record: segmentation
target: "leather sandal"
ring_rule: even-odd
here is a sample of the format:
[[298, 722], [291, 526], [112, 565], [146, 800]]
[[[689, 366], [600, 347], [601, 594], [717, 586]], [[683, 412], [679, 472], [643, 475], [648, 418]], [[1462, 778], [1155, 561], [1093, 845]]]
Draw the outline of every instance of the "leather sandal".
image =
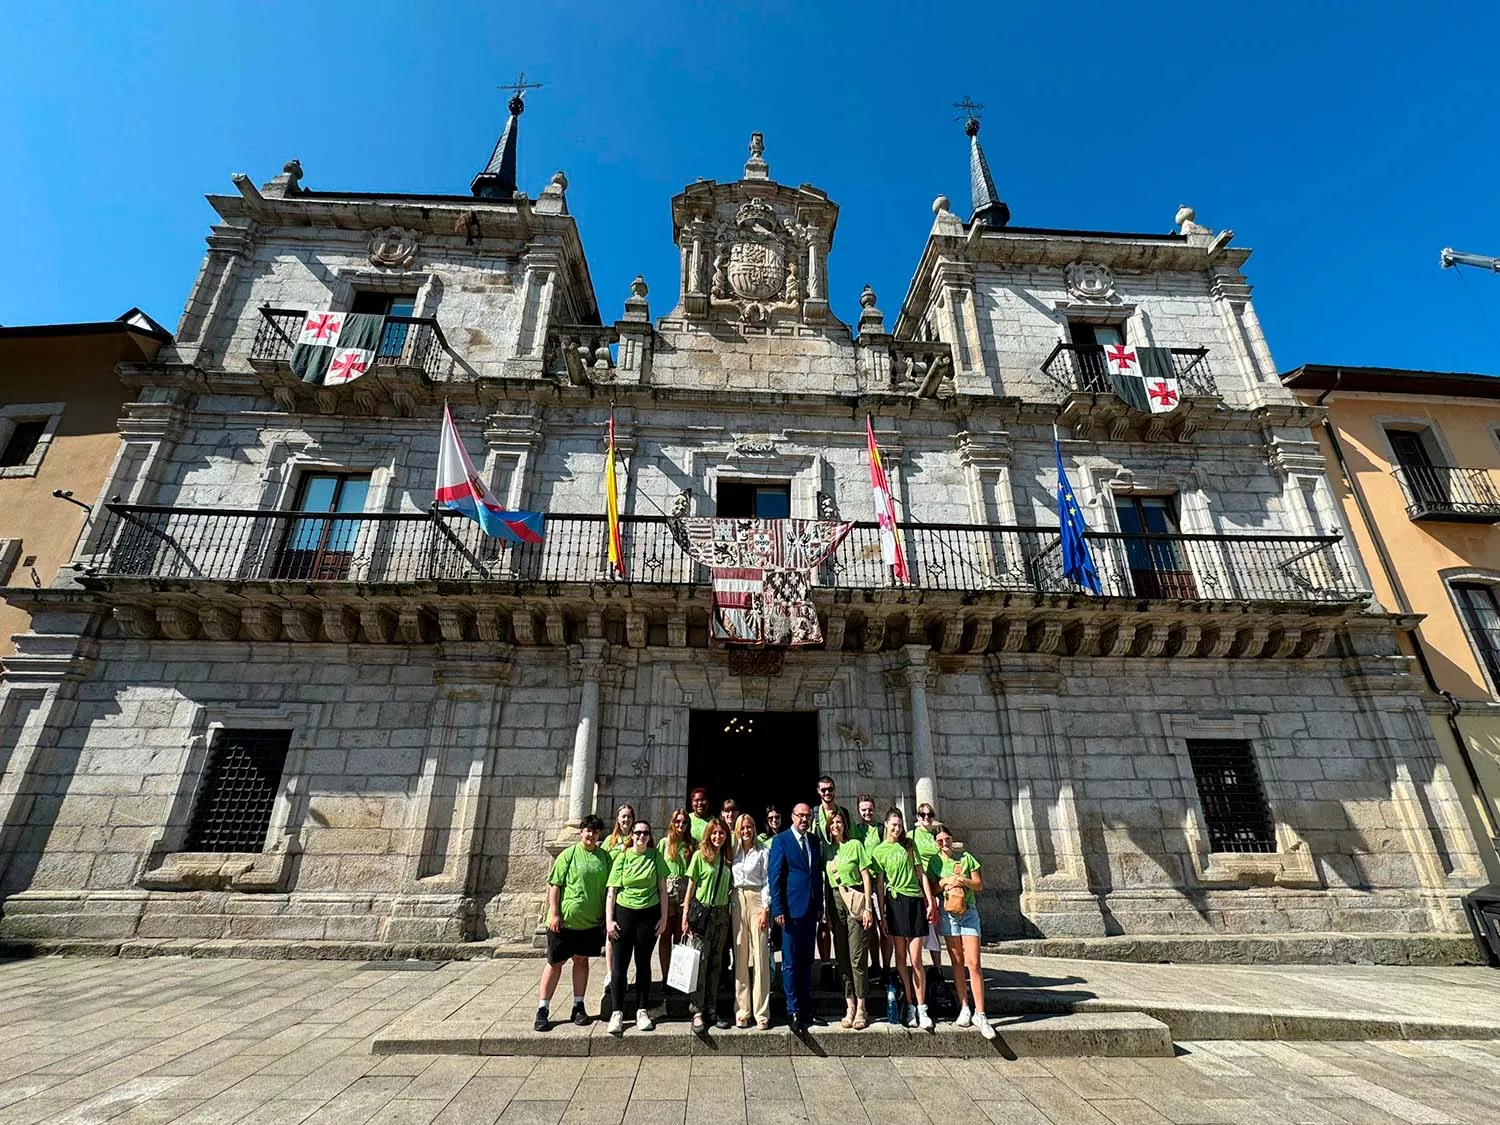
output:
[[863, 1010], [857, 1011], [851, 1026], [855, 1030], [863, 1030], [868, 1026], [866, 1013]]

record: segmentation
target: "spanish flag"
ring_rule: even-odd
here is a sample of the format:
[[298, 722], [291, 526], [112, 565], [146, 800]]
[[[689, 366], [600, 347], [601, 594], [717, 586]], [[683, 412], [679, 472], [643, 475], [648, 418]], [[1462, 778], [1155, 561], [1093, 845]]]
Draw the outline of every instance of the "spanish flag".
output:
[[612, 575], [622, 580], [627, 577], [623, 560], [620, 533], [615, 463], [615, 426], [612, 412], [608, 422], [608, 445], [605, 475], [606, 506], [608, 539], [608, 562]]

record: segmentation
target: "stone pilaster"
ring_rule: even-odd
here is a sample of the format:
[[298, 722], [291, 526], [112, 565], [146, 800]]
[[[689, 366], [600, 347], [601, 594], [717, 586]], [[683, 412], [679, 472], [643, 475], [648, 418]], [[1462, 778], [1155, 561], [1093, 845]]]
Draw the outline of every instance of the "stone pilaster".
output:
[[899, 671], [910, 693], [911, 711], [911, 756], [913, 777], [912, 781], [917, 806], [926, 803], [937, 807], [936, 768], [932, 737], [931, 723], [926, 694], [927, 687], [936, 683], [937, 668], [930, 663], [931, 651], [928, 645], [912, 644], [905, 646], [905, 663]]
[[601, 681], [608, 646], [602, 639], [586, 638], [578, 644], [572, 667], [580, 684], [580, 698], [577, 723], [575, 728], [566, 824], [567, 834], [576, 834], [582, 820], [593, 808], [598, 758]]

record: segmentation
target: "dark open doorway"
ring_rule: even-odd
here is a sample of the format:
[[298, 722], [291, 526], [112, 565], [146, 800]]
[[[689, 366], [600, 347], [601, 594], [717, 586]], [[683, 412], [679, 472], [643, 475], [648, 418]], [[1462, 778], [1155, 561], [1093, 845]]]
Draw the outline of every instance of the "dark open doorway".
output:
[[817, 712], [711, 711], [690, 712], [688, 790], [700, 786], [707, 788], [712, 808], [716, 813], [725, 797], [734, 797], [740, 810], [750, 812], [764, 832], [763, 814], [767, 804], [775, 804], [783, 813], [783, 827], [789, 826], [789, 808], [799, 801], [815, 802], [816, 780], [819, 773]]

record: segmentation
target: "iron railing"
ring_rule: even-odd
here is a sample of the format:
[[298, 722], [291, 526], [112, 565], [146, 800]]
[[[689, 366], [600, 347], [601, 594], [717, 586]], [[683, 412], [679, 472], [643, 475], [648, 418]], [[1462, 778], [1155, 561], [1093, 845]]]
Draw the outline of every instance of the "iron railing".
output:
[[[95, 575], [160, 579], [261, 580], [380, 583], [445, 580], [551, 583], [611, 581], [606, 559], [606, 521], [602, 515], [548, 515], [543, 543], [514, 544], [487, 537], [474, 522], [450, 513], [340, 514], [128, 505], [107, 504], [101, 554], [86, 562]], [[1347, 603], [1365, 600], [1337, 537], [1266, 535], [1166, 535], [1092, 533], [1088, 536], [1103, 595], [1122, 598]], [[906, 523], [898, 525], [914, 589], [1075, 594], [1080, 588], [1064, 576], [1057, 528]], [[651, 585], [702, 585], [711, 574], [678, 546], [666, 516], [636, 516], [620, 521], [627, 581]], [[871, 589], [897, 586], [882, 558], [877, 524], [857, 523], [815, 578], [824, 587]]]
[[[1096, 393], [1108, 393], [1114, 390], [1109, 380], [1103, 346], [1082, 347], [1067, 343], [1058, 343], [1041, 366], [1042, 372], [1063, 390]], [[1212, 396], [1218, 393], [1207, 359], [1208, 349], [1204, 347], [1157, 349], [1167, 354], [1181, 393], [1196, 396]]]
[[[433, 317], [386, 316], [372, 366], [417, 368], [430, 378], [436, 378], [443, 374], [445, 366], [455, 357], [438, 323]], [[251, 345], [250, 360], [289, 363], [307, 313], [303, 310], [263, 307], [259, 310], [262, 317]]]
[[1440, 520], [1493, 523], [1500, 522], [1500, 493], [1488, 469], [1422, 465], [1407, 465], [1394, 468], [1393, 474], [1405, 494], [1408, 516], [1413, 520]]

